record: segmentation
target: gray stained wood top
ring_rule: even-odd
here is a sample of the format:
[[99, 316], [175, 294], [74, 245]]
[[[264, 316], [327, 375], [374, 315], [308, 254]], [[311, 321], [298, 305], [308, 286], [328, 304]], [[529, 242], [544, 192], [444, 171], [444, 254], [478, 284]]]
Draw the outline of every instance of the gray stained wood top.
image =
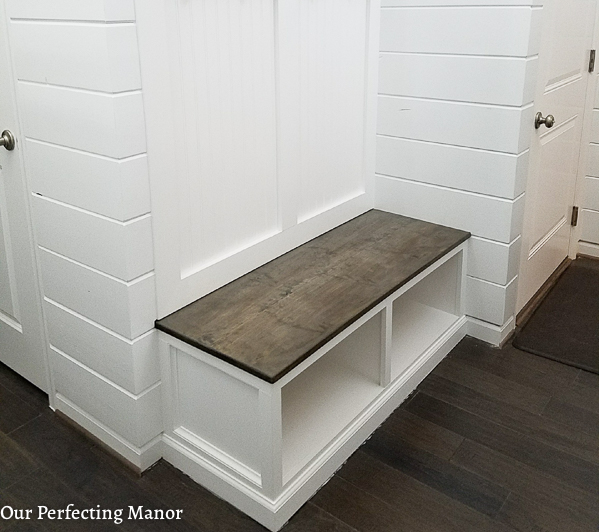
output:
[[156, 327], [187, 343], [226, 361], [270, 383], [275, 382], [396, 290], [469, 237], [470, 233], [376, 210], [372, 210], [302, 245], [164, 318], [156, 322]]

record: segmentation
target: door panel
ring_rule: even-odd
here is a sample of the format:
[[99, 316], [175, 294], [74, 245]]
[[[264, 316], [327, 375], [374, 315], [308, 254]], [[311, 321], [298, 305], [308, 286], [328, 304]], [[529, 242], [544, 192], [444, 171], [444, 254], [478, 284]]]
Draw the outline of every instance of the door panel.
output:
[[542, 17], [542, 39], [539, 57], [540, 68], [534, 112], [540, 112], [545, 116], [552, 114], [555, 118], [555, 125], [550, 130], [543, 125], [537, 131], [531, 123], [534, 132], [530, 152], [530, 170], [526, 192], [526, 205], [517, 310], [522, 308], [568, 255], [571, 232], [569, 221], [574, 199], [589, 74], [587, 70], [590, 49], [592, 41], [596, 4], [593, 0], [547, 0], [543, 2]]
[[48, 392], [46, 361], [42, 322], [41, 300], [36, 271], [27, 192], [22, 157], [22, 143], [20, 139], [7, 34], [8, 28], [4, 0], [0, 1], [0, 132], [7, 128], [17, 137], [17, 146], [10, 152], [0, 147], [0, 361], [42, 389]]

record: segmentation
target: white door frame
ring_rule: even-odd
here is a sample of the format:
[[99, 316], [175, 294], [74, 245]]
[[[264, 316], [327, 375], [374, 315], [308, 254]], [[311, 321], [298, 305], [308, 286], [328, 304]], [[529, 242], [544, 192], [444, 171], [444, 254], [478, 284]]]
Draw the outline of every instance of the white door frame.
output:
[[[593, 110], [595, 106], [595, 98], [598, 87], [599, 71], [599, 57], [596, 58], [595, 72], [590, 76], [588, 80], [584, 114], [583, 130], [582, 133], [575, 192], [574, 204], [582, 209], [585, 191], [585, 181], [588, 170], [588, 158], [592, 128], [593, 116]], [[577, 226], [572, 227], [570, 239], [569, 252], [569, 258], [575, 259], [579, 250], [579, 242], [581, 237], [582, 227], [580, 217]], [[593, 36], [592, 49], [599, 50], [599, 2], [596, 6], [595, 21]]]

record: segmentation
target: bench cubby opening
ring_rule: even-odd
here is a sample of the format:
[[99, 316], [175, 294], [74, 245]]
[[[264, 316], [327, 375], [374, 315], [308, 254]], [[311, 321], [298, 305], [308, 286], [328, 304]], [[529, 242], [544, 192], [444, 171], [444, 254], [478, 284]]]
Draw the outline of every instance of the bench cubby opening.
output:
[[456, 323], [460, 316], [462, 254], [453, 256], [428, 275], [421, 281], [394, 300], [392, 306], [392, 336], [390, 354], [391, 380], [397, 378], [434, 345], [439, 338]]
[[381, 336], [382, 318], [379, 312], [288, 383], [282, 387], [282, 450], [283, 484], [285, 484], [332, 441], [345, 427], [379, 395], [382, 389], [380, 378], [381, 370], [382, 340]]

